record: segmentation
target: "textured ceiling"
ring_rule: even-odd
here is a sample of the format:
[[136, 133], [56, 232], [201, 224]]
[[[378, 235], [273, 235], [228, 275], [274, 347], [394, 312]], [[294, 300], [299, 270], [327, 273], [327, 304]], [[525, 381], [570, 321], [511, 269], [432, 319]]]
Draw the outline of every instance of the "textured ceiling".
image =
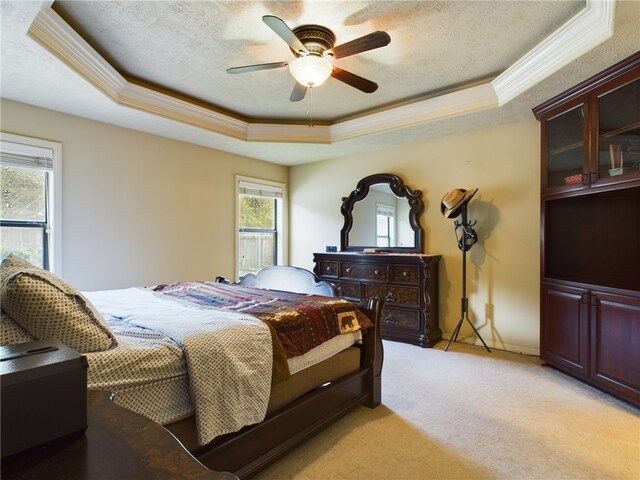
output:
[[[434, 95], [486, 75], [501, 72], [582, 8], [585, 2], [544, 1], [534, 2], [406, 2], [386, 1], [364, 2], [243, 2], [80, 2], [54, 7], [70, 17], [78, 9], [77, 31], [123, 75], [142, 79], [247, 117], [305, 120], [306, 102], [292, 104], [288, 99], [293, 83], [286, 69], [234, 76], [226, 74], [226, 67], [288, 59], [291, 54], [286, 45], [260, 19], [263, 14], [280, 15], [292, 28], [304, 23], [320, 23], [333, 29], [340, 44], [375, 30], [387, 30], [393, 39], [388, 47], [339, 60], [336, 64], [379, 83], [380, 89], [371, 96], [331, 79], [314, 93], [313, 116], [333, 120], [354, 113], [384, 108], [399, 101]], [[1, 1], [0, 94], [3, 98], [281, 164], [293, 165], [407, 144], [502, 123], [533, 119], [531, 108], [640, 49], [638, 27], [640, 1], [605, 2], [615, 5], [612, 37], [591, 48], [503, 104], [455, 117], [443, 116], [428, 122], [408, 123], [401, 128], [326, 144], [272, 141], [247, 141], [191, 124], [176, 118], [120, 104], [28, 33], [39, 11], [50, 7], [51, 2]]]
[[291, 60], [293, 56], [288, 46], [260, 18], [266, 14], [279, 15], [291, 29], [304, 24], [319, 24], [330, 28], [336, 35], [337, 45], [377, 30], [388, 31], [392, 40], [389, 46], [334, 61], [335, 65], [377, 82], [380, 88], [373, 94], [365, 94], [332, 78], [313, 92], [313, 116], [316, 121], [331, 121], [468, 83], [501, 73], [584, 7], [584, 1], [526, 1], [508, 2], [466, 1], [443, 2], [421, 1], [296, 1], [146, 2], [56, 1], [52, 7], [124, 76], [162, 87], [252, 119], [305, 119], [308, 102], [291, 103], [288, 99], [295, 82], [286, 68], [235, 75], [226, 74], [227, 67]]

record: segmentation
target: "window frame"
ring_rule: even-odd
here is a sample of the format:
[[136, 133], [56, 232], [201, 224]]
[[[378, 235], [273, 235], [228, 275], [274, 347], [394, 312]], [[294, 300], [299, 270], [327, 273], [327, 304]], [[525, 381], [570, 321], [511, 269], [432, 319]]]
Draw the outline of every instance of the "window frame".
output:
[[[48, 261], [48, 269], [60, 277], [63, 273], [62, 262], [62, 143], [3, 132], [0, 132], [0, 151], [26, 156], [37, 156], [50, 158], [52, 162], [52, 169], [46, 187], [45, 196], [48, 232], [44, 234], [47, 239], [46, 254]], [[20, 222], [22, 226], [27, 227], [29, 222]]]
[[276, 215], [275, 236], [275, 250], [276, 258], [275, 265], [286, 265], [288, 262], [288, 197], [287, 186], [285, 183], [240, 175], [235, 175], [235, 242], [234, 265], [234, 279], [239, 282], [239, 259], [238, 257], [240, 249], [240, 223], [239, 219], [240, 213], [240, 184], [244, 182], [267, 187], [274, 187], [282, 189], [282, 210], [281, 215]]
[[[388, 248], [392, 246], [391, 243], [395, 244], [397, 240], [396, 237], [396, 206], [378, 202], [376, 202], [376, 246], [384, 248]], [[383, 216], [387, 218], [387, 236], [380, 235], [378, 228], [378, 216]], [[378, 245], [380, 239], [386, 239], [387, 245]], [[381, 215], [380, 211], [386, 213], [385, 215]]]

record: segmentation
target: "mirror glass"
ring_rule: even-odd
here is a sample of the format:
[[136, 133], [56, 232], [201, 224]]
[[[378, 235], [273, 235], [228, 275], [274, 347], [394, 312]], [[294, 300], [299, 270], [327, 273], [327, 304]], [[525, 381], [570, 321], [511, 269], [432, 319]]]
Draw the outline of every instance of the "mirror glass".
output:
[[409, 205], [406, 198], [395, 195], [391, 190], [388, 184], [382, 183], [372, 184], [366, 198], [355, 203], [352, 212], [353, 222], [349, 237], [349, 243], [355, 245], [379, 247], [383, 249], [387, 247], [415, 247], [415, 241], [414, 232], [409, 222]]
[[354, 191], [347, 197], [343, 198], [342, 212], [346, 221], [341, 233], [341, 251], [360, 251], [366, 248], [376, 248], [382, 251], [395, 252], [422, 252], [422, 229], [419, 224], [419, 215], [423, 208], [420, 191], [411, 189], [405, 185], [399, 177], [391, 174], [375, 174], [361, 180]]

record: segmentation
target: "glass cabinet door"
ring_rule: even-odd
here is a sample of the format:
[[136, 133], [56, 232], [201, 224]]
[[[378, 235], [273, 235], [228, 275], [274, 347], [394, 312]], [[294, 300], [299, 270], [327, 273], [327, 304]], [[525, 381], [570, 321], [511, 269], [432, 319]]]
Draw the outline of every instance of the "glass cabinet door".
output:
[[598, 179], [604, 179], [611, 178], [612, 182], [618, 180], [619, 176], [627, 177], [640, 174], [640, 79], [601, 96], [598, 100], [599, 119], [598, 130]]
[[546, 125], [547, 137], [546, 168], [547, 188], [569, 185], [581, 185], [585, 161], [584, 130], [584, 104], [579, 106], [547, 121]]

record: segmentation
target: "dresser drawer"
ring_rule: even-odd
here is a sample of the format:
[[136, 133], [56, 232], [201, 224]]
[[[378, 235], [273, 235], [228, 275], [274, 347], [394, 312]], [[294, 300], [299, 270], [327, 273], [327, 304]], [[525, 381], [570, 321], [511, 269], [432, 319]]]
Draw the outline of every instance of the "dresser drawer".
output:
[[379, 281], [388, 282], [388, 265], [341, 262], [340, 265], [340, 278], [347, 278]]
[[314, 253], [314, 270], [318, 276], [334, 284], [339, 291], [339, 297], [358, 303], [372, 296], [377, 296], [385, 301], [381, 323], [382, 339], [399, 341], [426, 347], [433, 347], [443, 336], [438, 324], [438, 263], [441, 257], [436, 255], [386, 253], [375, 255], [344, 251], [334, 252]]
[[317, 275], [324, 277], [338, 277], [338, 261], [318, 261], [318, 270]]
[[382, 313], [381, 325], [385, 328], [404, 328], [418, 331], [420, 328], [420, 311], [416, 310], [408, 310], [390, 307], [385, 307]]
[[415, 265], [403, 265], [394, 264], [390, 265], [391, 275], [391, 283], [397, 283], [415, 285], [419, 285], [420, 279], [420, 274], [419, 267]]
[[385, 305], [392, 304], [414, 306], [420, 306], [419, 289], [417, 288], [386, 285], [364, 285], [364, 289], [363, 296], [366, 298], [376, 295], [385, 300]]
[[357, 301], [361, 300], [361, 287], [360, 283], [333, 281], [332, 283], [334, 284], [337, 290], [339, 297]]

